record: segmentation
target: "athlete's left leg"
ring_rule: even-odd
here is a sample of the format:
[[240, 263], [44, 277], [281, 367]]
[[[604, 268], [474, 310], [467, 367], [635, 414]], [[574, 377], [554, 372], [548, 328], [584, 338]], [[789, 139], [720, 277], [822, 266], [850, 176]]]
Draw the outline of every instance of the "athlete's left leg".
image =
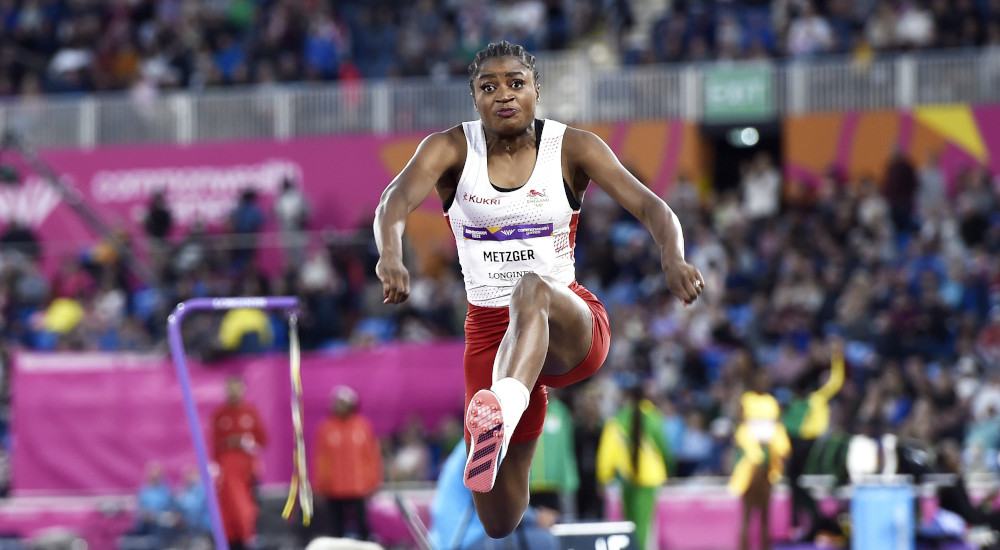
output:
[[486, 533], [493, 538], [502, 538], [512, 533], [517, 527], [528, 505], [529, 497], [528, 483], [531, 464], [538, 440], [511, 443], [499, 467], [499, 471], [493, 488], [487, 493], [472, 492], [477, 513]]
[[[555, 378], [568, 376], [586, 360], [590, 360], [594, 339], [595, 315], [587, 301], [567, 286], [533, 274], [526, 274], [514, 288], [509, 308], [510, 321], [497, 353], [493, 372], [494, 388], [484, 396], [492, 403], [499, 403], [499, 407], [491, 407], [494, 412], [499, 409], [503, 415], [503, 431], [508, 442], [520, 414], [528, 405], [528, 394], [542, 376]], [[529, 441], [510, 444], [505, 456], [487, 456], [487, 450], [494, 448], [488, 437], [490, 433], [481, 427], [477, 430], [470, 428], [473, 438], [466, 474], [466, 484], [475, 489], [473, 495], [479, 517], [488, 535], [494, 538], [506, 536], [516, 528], [529, 501], [528, 476], [536, 442]], [[503, 396], [497, 401], [488, 393], [500, 393], [513, 386], [518, 386], [520, 390], [511, 392], [514, 400], [523, 399], [512, 407], [503, 405]], [[483, 474], [483, 466], [502, 458], [493, 483], [480, 482], [472, 477], [492, 475], [492, 471]], [[481, 413], [474, 410], [476, 400], [474, 396], [466, 423], [475, 422]], [[596, 361], [604, 362], [602, 354]]]

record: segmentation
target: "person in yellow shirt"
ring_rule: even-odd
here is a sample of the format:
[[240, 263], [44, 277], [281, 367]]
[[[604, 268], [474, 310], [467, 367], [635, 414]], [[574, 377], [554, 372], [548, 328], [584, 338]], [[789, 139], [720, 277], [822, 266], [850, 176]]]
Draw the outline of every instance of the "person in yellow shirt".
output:
[[769, 527], [769, 511], [772, 485], [781, 479], [784, 467], [784, 461], [791, 449], [790, 441], [783, 425], [780, 421], [780, 407], [776, 399], [769, 393], [770, 381], [766, 371], [758, 367], [753, 376], [752, 388], [741, 396], [741, 422], [733, 436], [738, 449], [737, 460], [729, 481], [729, 491], [742, 499], [742, 512], [740, 542], [741, 550], [749, 550], [749, 527], [751, 514], [758, 512], [760, 517], [761, 549], [767, 550], [771, 549]]
[[792, 491], [792, 525], [794, 530], [799, 527], [799, 512], [805, 508], [810, 518], [809, 531], [803, 536], [800, 531], [798, 538], [809, 541], [815, 536], [819, 521], [820, 515], [816, 504], [807, 490], [799, 485], [799, 480], [804, 471], [815, 441], [826, 433], [830, 424], [830, 400], [841, 390], [845, 377], [845, 366], [842, 354], [842, 344], [836, 340], [832, 345], [830, 377], [824, 385], [811, 393], [805, 394], [806, 384], [816, 379], [808, 374], [793, 388], [794, 394], [782, 418], [783, 423], [791, 441], [792, 449], [788, 471], [789, 481]]
[[[223, 350], [230, 352], [251, 351], [268, 348], [274, 340], [269, 318], [266, 313], [259, 309], [240, 308], [227, 311], [221, 322], [218, 335], [219, 343]], [[245, 338], [252, 335], [256, 337], [256, 341], [252, 344], [248, 344]]]
[[601, 486], [617, 479], [621, 484], [625, 518], [635, 523], [636, 549], [645, 550], [656, 502], [657, 489], [666, 482], [668, 475], [673, 469], [674, 461], [662, 430], [662, 415], [653, 403], [645, 398], [641, 384], [630, 390], [629, 398], [618, 413], [606, 421], [599, 441], [596, 462], [597, 481]]

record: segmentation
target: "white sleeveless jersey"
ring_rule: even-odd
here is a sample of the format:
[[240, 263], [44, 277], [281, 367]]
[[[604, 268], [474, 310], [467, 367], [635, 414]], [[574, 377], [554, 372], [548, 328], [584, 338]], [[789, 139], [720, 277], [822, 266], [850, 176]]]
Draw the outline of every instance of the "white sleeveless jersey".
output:
[[531, 272], [548, 277], [568, 286], [575, 280], [574, 252], [578, 211], [573, 209], [568, 198], [562, 174], [562, 143], [566, 125], [546, 119], [543, 126], [533, 173], [522, 187], [509, 190], [498, 190], [488, 179], [486, 142], [481, 120], [462, 123], [467, 143], [467, 156], [454, 199], [445, 214], [454, 233], [469, 302], [475, 305], [489, 307], [507, 307], [513, 288], [523, 274]]

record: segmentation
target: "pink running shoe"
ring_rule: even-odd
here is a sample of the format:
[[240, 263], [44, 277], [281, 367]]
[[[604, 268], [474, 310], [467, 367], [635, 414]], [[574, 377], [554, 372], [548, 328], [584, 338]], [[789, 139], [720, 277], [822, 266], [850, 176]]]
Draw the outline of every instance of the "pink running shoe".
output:
[[491, 390], [480, 390], [473, 396], [466, 414], [465, 424], [471, 435], [471, 445], [465, 469], [464, 478], [465, 486], [471, 490], [482, 493], [489, 492], [493, 488], [500, 463], [506, 451], [503, 447], [504, 439], [504, 429], [502, 415], [498, 398]]

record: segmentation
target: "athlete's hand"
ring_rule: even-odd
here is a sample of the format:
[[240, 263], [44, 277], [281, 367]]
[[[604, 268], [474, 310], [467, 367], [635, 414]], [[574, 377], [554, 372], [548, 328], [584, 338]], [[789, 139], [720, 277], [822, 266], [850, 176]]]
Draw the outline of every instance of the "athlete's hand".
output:
[[410, 290], [410, 281], [408, 271], [403, 263], [401, 259], [397, 259], [381, 257], [376, 266], [376, 273], [383, 285], [384, 304], [398, 304], [407, 300]]
[[662, 263], [668, 289], [686, 305], [693, 303], [702, 293], [705, 286], [703, 277], [699, 270], [684, 260], [670, 260]]

